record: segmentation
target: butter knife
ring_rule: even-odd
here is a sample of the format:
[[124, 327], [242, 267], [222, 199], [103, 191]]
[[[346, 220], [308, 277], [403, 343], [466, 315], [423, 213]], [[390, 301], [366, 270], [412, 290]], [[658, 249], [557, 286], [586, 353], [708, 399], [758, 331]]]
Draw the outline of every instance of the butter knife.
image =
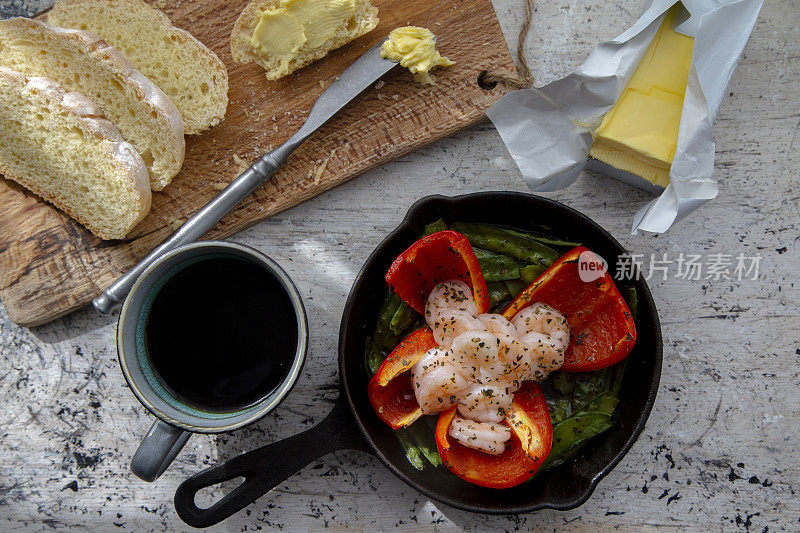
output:
[[121, 305], [137, 278], [158, 257], [184, 244], [196, 241], [263, 183], [268, 180], [290, 155], [296, 149], [312, 134], [359, 94], [399, 63], [382, 58], [380, 54], [381, 40], [361, 56], [349, 67], [319, 96], [303, 126], [282, 145], [261, 157], [157, 247], [93, 300], [94, 307], [103, 314], [109, 313]]

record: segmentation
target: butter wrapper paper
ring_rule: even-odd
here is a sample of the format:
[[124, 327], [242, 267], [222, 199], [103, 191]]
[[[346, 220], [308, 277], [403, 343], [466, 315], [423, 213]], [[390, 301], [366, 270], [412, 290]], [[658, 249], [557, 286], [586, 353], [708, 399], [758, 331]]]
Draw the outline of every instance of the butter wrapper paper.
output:
[[[499, 132], [529, 186], [536, 191], [549, 192], [564, 188], [573, 183], [587, 164], [589, 151], [593, 142], [591, 131], [597, 127], [623, 91], [670, 8], [677, 2], [673, 0], [653, 0], [633, 26], [611, 41], [600, 44], [572, 74], [538, 89], [527, 89], [508, 93], [486, 112]], [[682, 4], [687, 12], [675, 29], [695, 38], [688, 82], [683, 104], [676, 150], [669, 176], [670, 184], [661, 194], [636, 213], [632, 228], [634, 235], [640, 229], [653, 232], [664, 232], [672, 225], [716, 196], [719, 188], [713, 174], [715, 149], [711, 127], [729, 82], [758, 16], [763, 0], [683, 0]], [[653, 185], [650, 191], [663, 191]]]

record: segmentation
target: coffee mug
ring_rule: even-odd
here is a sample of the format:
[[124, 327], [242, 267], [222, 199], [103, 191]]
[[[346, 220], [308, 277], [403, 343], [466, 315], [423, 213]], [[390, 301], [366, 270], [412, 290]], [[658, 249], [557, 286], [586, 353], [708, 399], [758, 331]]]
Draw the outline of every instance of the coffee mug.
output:
[[[300, 295], [287, 273], [270, 258], [250, 247], [230, 242], [208, 241], [188, 244], [169, 252], [152, 263], [142, 274], [133, 286], [122, 307], [117, 330], [117, 343], [119, 363], [128, 385], [138, 399], [156, 418], [132, 459], [131, 470], [144, 481], [154, 481], [163, 473], [183, 447], [192, 433], [213, 433], [228, 432], [255, 422], [273, 410], [292, 389], [302, 369], [308, 347], [308, 330], [307, 319]], [[200, 404], [177, 392], [164, 378], [152, 353], [157, 351], [151, 341], [151, 328], [158, 327], [149, 320], [169, 320], [159, 315], [159, 292], [173, 280], [183, 279], [182, 283], [191, 283], [187, 273], [212, 261], [246, 262], [248, 272], [270, 277], [269, 282], [285, 292], [286, 309], [293, 315], [285, 317], [295, 335], [289, 338], [289, 350], [276, 385], [246, 405], [226, 405], [222, 408], [206, 408], [202, 401], [203, 389], [200, 384], [192, 389], [195, 399], [200, 396]], [[170, 375], [180, 375], [185, 370], [182, 384], [198, 370], [186, 362], [186, 368], [175, 367], [176, 359], [171, 359]], [[242, 284], [242, 279], [226, 280], [223, 272], [213, 285], [218, 294], [225, 294], [226, 282]], [[197, 293], [188, 293], [195, 301], [212, 288], [206, 285], [194, 287]], [[231, 354], [220, 353], [220, 365], [230, 364]], [[260, 331], [246, 332], [257, 340]], [[264, 353], [268, 368], [270, 354]], [[242, 302], [246, 301], [247, 294], [242, 294]], [[178, 358], [178, 365], [185, 364]], [[236, 312], [247, 312], [237, 308]]]

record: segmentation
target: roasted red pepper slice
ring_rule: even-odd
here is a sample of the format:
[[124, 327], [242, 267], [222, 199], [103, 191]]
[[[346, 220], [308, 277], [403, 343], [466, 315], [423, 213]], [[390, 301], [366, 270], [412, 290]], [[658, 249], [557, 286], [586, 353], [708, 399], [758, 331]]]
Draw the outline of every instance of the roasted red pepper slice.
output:
[[453, 231], [445, 230], [421, 238], [398, 256], [392, 264], [385, 277], [386, 281], [395, 293], [420, 314], [424, 314], [426, 297], [438, 283], [454, 279], [465, 281], [472, 289], [477, 308], [481, 314], [489, 311], [489, 293], [476, 256], [468, 239], [463, 235]]
[[428, 328], [423, 328], [411, 333], [387, 357], [369, 383], [368, 388], [369, 399], [377, 415], [386, 423], [394, 429], [408, 426], [421, 416], [422, 412], [417, 402], [410, 377], [410, 371], [428, 350], [437, 347], [432, 331]]
[[584, 258], [597, 257], [586, 247], [576, 247], [562, 256], [521, 293], [506, 309], [503, 314], [509, 320], [518, 312], [534, 302], [540, 302], [550, 305], [565, 315], [570, 326], [571, 340], [565, 355], [565, 362], [561, 369], [567, 371], [592, 371], [610, 366], [624, 359], [631, 352], [636, 340], [635, 324], [628, 307], [607, 271], [595, 280], [587, 282], [582, 281], [579, 274], [579, 257], [584, 253], [593, 254]]
[[511, 437], [504, 452], [496, 456], [464, 446], [450, 437], [448, 433], [450, 425], [456, 413], [455, 407], [441, 414], [436, 427], [435, 437], [439, 453], [446, 467], [461, 478], [471, 483], [490, 488], [509, 488], [517, 485], [532, 477], [547, 457], [552, 447], [552, 426], [548, 409], [544, 395], [538, 384], [528, 381], [514, 396], [514, 401], [505, 423], [512, 429]]

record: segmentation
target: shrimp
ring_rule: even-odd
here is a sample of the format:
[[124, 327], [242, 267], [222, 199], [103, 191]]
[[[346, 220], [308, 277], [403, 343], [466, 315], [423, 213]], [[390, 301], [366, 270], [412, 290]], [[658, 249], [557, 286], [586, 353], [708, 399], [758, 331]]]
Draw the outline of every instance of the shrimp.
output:
[[502, 379], [505, 368], [503, 361], [500, 359], [499, 340], [496, 335], [483, 331], [467, 331], [454, 339], [451, 346], [451, 356], [453, 360], [462, 370], [462, 374], [474, 383], [486, 383]]
[[457, 365], [461, 367], [461, 373], [471, 381], [480, 384], [504, 383], [517, 390], [528, 374], [532, 363], [533, 353], [527, 345], [508, 335], [477, 331], [469, 331], [460, 335], [453, 340], [451, 347], [451, 356]]
[[430, 326], [433, 332], [436, 342], [441, 346], [447, 348], [451, 347], [454, 339], [458, 336], [469, 331], [484, 331], [484, 324], [466, 311], [445, 309], [438, 315]]
[[499, 314], [483, 314], [476, 317], [484, 325], [484, 329], [492, 333], [499, 335], [506, 335], [512, 337], [518, 337], [517, 328], [503, 316]]
[[507, 335], [498, 334], [498, 356], [503, 365], [503, 374], [499, 379], [509, 383], [513, 391], [516, 391], [521, 385], [523, 381], [530, 379], [531, 372], [533, 368], [533, 360], [538, 354], [533, 351], [527, 344], [514, 337]]
[[437, 316], [445, 310], [455, 310], [465, 312], [474, 317], [478, 314], [478, 310], [474, 300], [472, 291], [468, 285], [464, 282], [459, 280], [446, 281], [435, 286], [427, 298], [425, 313], [426, 322], [433, 329], [432, 323], [435, 322]]
[[448, 433], [453, 438], [457, 441], [466, 446], [493, 455], [501, 455], [505, 450], [505, 442], [511, 438], [511, 432], [509, 428], [503, 425], [495, 423], [481, 423], [468, 420], [455, 416], [452, 421]]
[[464, 417], [481, 422], [500, 422], [504, 420], [513, 401], [513, 391], [509, 383], [498, 383], [490, 385], [476, 385], [470, 388], [458, 398], [458, 412]]
[[458, 414], [453, 421], [448, 433], [463, 445], [495, 455], [501, 454], [505, 449], [504, 443], [510, 438], [510, 428], [500, 424], [506, 417], [513, 402], [513, 396], [525, 380], [541, 380], [563, 364], [564, 355], [570, 340], [570, 331], [565, 317], [552, 307], [539, 303], [524, 309], [510, 322], [499, 314], [479, 314], [469, 286], [462, 281], [452, 280], [437, 285], [429, 295], [426, 304], [426, 321], [433, 331], [438, 347], [428, 351], [411, 371], [415, 395], [424, 414], [439, 413], [457, 404]]
[[550, 372], [563, 366], [564, 356], [570, 341], [570, 329], [565, 317], [555, 309], [543, 303], [536, 303], [519, 312], [512, 321], [519, 333], [519, 339], [532, 350], [532, 362], [537, 369], [533, 367], [529, 379], [541, 380]]
[[434, 414], [445, 410], [455, 405], [457, 399], [468, 387], [467, 381], [459, 372], [457, 366], [451, 362], [447, 350], [440, 348], [434, 348], [427, 351], [412, 369], [412, 383], [416, 399], [424, 414]]
[[454, 338], [463, 333], [471, 330], [482, 331], [486, 329], [482, 322], [474, 318], [478, 311], [470, 288], [465, 282], [458, 280], [452, 280], [436, 285], [427, 298], [425, 316], [428, 326], [432, 329], [437, 344], [446, 348], [450, 347]]

